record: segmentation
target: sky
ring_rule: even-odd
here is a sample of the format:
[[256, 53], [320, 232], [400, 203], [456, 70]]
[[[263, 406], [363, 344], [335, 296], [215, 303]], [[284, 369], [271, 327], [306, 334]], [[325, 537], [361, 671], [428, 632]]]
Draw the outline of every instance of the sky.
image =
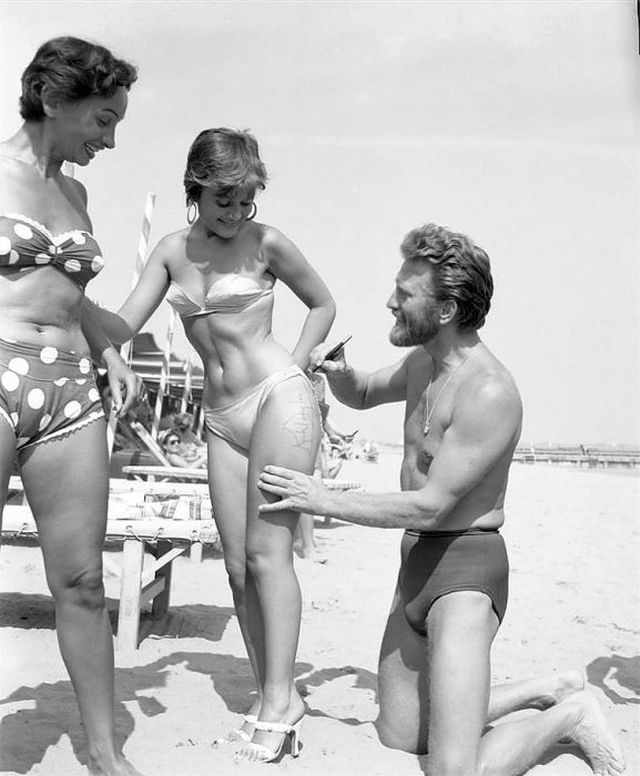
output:
[[[400, 262], [399, 244], [410, 228], [431, 221], [468, 234], [490, 254], [496, 290], [482, 338], [514, 375], [525, 403], [522, 441], [640, 444], [640, 101], [637, 15], [634, 0], [559, 0], [439, 2], [277, 2], [225, 1], [134, 2], [1, 0], [0, 7], [0, 128], [3, 139], [19, 129], [18, 101], [21, 74], [42, 41], [65, 33], [98, 41], [140, 68], [126, 117], [117, 130], [116, 147], [75, 172], [89, 191], [89, 211], [107, 266], [87, 292], [102, 305], [118, 309], [130, 287], [147, 193], [156, 195], [149, 246], [186, 224], [182, 178], [188, 147], [201, 129], [218, 126], [249, 129], [256, 135], [269, 175], [268, 187], [258, 198], [258, 220], [274, 225], [292, 239], [327, 282], [339, 308], [331, 337], [353, 336], [346, 355], [357, 368], [374, 369], [398, 360], [405, 353], [387, 342], [392, 318], [386, 306]], [[403, 409], [397, 404], [357, 413], [331, 401], [331, 419], [346, 431], [359, 429], [360, 437], [395, 443], [401, 441]], [[283, 284], [276, 292], [275, 337], [292, 348], [307, 310]], [[146, 327], [162, 347], [166, 334], [169, 307], [164, 302]], [[185, 357], [188, 346], [178, 325], [173, 351]]]

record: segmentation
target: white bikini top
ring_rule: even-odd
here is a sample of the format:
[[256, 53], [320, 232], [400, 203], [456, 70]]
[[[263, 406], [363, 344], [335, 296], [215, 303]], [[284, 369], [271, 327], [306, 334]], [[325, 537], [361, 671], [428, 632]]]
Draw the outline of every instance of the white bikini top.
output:
[[166, 297], [178, 314], [185, 317], [204, 315], [216, 313], [237, 313], [241, 312], [259, 300], [274, 293], [271, 288], [263, 288], [255, 279], [239, 274], [231, 273], [218, 278], [209, 289], [202, 305], [193, 300], [185, 290], [173, 280], [170, 285]]

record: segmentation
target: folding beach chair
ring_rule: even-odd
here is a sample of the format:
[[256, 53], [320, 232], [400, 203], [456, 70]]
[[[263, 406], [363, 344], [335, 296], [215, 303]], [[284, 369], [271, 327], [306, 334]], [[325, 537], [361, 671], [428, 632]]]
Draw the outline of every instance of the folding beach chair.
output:
[[[105, 568], [120, 579], [117, 646], [118, 651], [129, 651], [137, 648], [141, 610], [151, 601], [152, 607], [151, 613], [154, 618], [162, 617], [168, 609], [170, 596], [172, 561], [190, 549], [191, 560], [201, 561], [203, 545], [216, 545], [219, 539], [208, 501], [208, 490], [206, 484], [155, 483], [149, 484], [127, 480], [111, 480], [109, 510], [106, 533], [106, 544], [120, 543], [122, 547], [122, 567], [105, 557]], [[22, 482], [19, 476], [12, 476], [9, 485], [9, 498], [3, 514], [2, 538], [16, 542], [37, 540], [38, 536], [35, 520], [25, 500]], [[153, 562], [144, 569], [144, 556], [145, 550], [153, 556]], [[184, 499], [186, 508], [178, 509]]]

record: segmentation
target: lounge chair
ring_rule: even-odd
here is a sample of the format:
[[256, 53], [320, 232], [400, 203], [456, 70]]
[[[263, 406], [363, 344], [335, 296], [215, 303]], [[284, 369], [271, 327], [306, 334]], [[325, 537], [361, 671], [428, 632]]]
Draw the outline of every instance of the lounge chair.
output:
[[[120, 578], [120, 587], [116, 647], [119, 652], [130, 652], [138, 648], [141, 609], [148, 603], [152, 603], [151, 616], [158, 618], [165, 615], [169, 605], [173, 561], [189, 549], [192, 560], [201, 561], [203, 546], [217, 544], [219, 539], [215, 524], [210, 517], [210, 509], [203, 509], [203, 503], [208, 497], [206, 484], [192, 483], [144, 483], [127, 480], [111, 480], [109, 511], [106, 534], [106, 544], [119, 543], [122, 547], [122, 561], [121, 568], [105, 559], [105, 567]], [[20, 477], [12, 476], [9, 485], [9, 499], [3, 513], [2, 538], [17, 543], [39, 539], [36, 524], [30, 509], [26, 503]], [[153, 562], [145, 570], [143, 564], [145, 550], [153, 556]], [[178, 508], [181, 503], [185, 508], [178, 515]], [[124, 498], [125, 493], [132, 496], [129, 502]], [[170, 511], [173, 519], [167, 518]]]

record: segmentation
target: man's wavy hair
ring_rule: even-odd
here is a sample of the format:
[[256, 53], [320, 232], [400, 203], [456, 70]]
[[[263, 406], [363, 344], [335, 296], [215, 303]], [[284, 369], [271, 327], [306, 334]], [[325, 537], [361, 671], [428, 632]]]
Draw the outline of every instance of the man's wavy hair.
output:
[[24, 120], [42, 121], [45, 117], [42, 95], [43, 89], [47, 88], [50, 96], [56, 97], [64, 102], [77, 102], [90, 97], [108, 98], [114, 95], [120, 86], [128, 91], [137, 78], [137, 69], [129, 63], [116, 57], [103, 46], [70, 36], [53, 38], [41, 45], [22, 75], [22, 94], [20, 98], [20, 114]]
[[240, 188], [261, 189], [266, 187], [267, 175], [265, 166], [260, 158], [258, 143], [254, 136], [247, 131], [234, 130], [226, 128], [204, 129], [196, 138], [189, 149], [184, 179], [187, 206], [198, 202], [204, 187], [213, 188], [223, 194], [229, 194]]
[[401, 250], [404, 259], [411, 262], [428, 262], [431, 268], [436, 300], [440, 302], [452, 300], [457, 304], [456, 322], [460, 329], [479, 329], [483, 326], [491, 305], [491, 300], [494, 288], [488, 255], [467, 236], [433, 224], [429, 223], [411, 230], [402, 241]]

